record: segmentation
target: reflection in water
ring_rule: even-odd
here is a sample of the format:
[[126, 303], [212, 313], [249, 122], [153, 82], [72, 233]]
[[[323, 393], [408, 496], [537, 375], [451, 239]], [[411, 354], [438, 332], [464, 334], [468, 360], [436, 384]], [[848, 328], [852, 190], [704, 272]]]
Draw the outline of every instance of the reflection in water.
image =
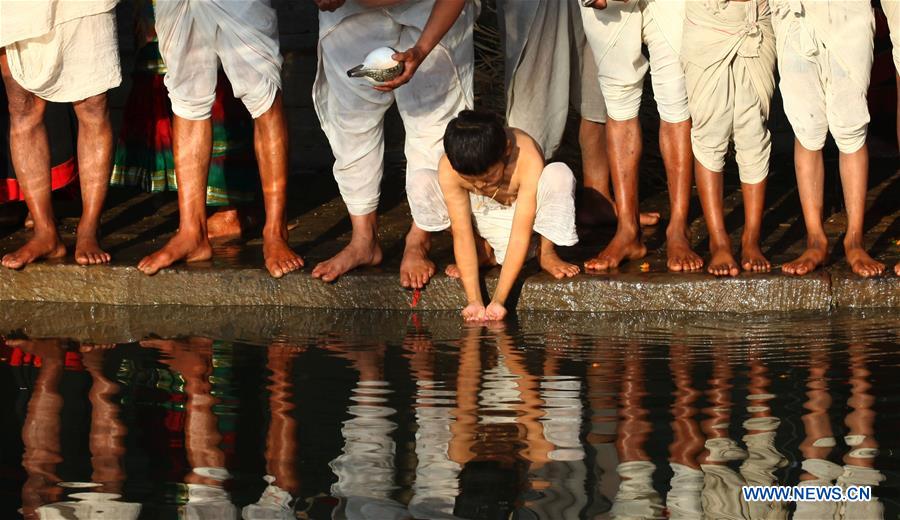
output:
[[[880, 425], [893, 426], [898, 385], [890, 373], [898, 362], [893, 328], [851, 332], [844, 347], [838, 329], [819, 323], [814, 342], [774, 346], [778, 339], [685, 332], [629, 342], [545, 326], [466, 326], [448, 331], [445, 323], [417, 314], [399, 339], [330, 331], [289, 340], [282, 336], [262, 346], [186, 335], [173, 339], [148, 338], [136, 343], [98, 345], [59, 339], [8, 339], [0, 344], [0, 380], [17, 380], [28, 405], [17, 412], [12, 394], [1, 400], [22, 424], [21, 470], [0, 465], [1, 474], [16, 474], [22, 501], [14, 507], [27, 519], [161, 518], [222, 519], [622, 519], [881, 518], [898, 516], [891, 480], [893, 436], [879, 437]], [[741, 485], [873, 485], [877, 499], [859, 504], [742, 502]], [[325, 385], [327, 393], [307, 391]]]

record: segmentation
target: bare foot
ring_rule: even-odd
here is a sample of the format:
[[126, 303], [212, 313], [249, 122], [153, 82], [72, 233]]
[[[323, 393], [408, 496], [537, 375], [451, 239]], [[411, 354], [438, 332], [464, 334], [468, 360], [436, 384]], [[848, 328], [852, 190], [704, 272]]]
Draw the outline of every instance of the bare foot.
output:
[[580, 272], [580, 268], [573, 264], [564, 261], [559, 257], [554, 248], [546, 248], [540, 253], [539, 262], [541, 268], [555, 278], [560, 279], [566, 277], [570, 278], [575, 276]]
[[737, 276], [740, 272], [737, 264], [731, 252], [729, 247], [720, 247], [716, 248], [711, 246], [711, 259], [707, 269], [709, 273], [719, 277], [724, 276]]
[[810, 244], [800, 257], [792, 261], [782, 265], [782, 271], [786, 274], [803, 276], [813, 271], [825, 262], [827, 253], [826, 249], [827, 247], [825, 243]]
[[379, 244], [374, 240], [355, 243], [353, 241], [333, 257], [316, 265], [312, 272], [312, 276], [327, 282], [331, 282], [351, 270], [361, 266], [372, 266], [380, 264], [382, 257], [382, 252]]
[[77, 236], [75, 250], [75, 260], [78, 265], [93, 265], [107, 263], [111, 261], [111, 256], [106, 252], [100, 248], [98, 241], [94, 233], [79, 233]]
[[885, 268], [884, 264], [873, 259], [862, 247], [856, 246], [845, 246], [845, 250], [847, 261], [854, 273], [858, 275], [866, 278], [880, 275], [884, 272]]
[[760, 273], [763, 272], [769, 272], [771, 269], [771, 264], [763, 254], [758, 243], [742, 244], [741, 257], [741, 265], [744, 271]]
[[646, 248], [638, 237], [623, 237], [617, 234], [613, 239], [601, 253], [585, 262], [585, 269], [591, 271], [601, 271], [615, 268], [625, 259], [633, 260], [643, 258], [646, 254]]
[[230, 238], [237, 238], [241, 236], [243, 231], [240, 216], [237, 208], [230, 207], [220, 209], [212, 214], [207, 220], [207, 236], [209, 240], [225, 239]]
[[424, 287], [430, 279], [435, 274], [436, 268], [435, 263], [428, 258], [428, 250], [424, 245], [415, 243], [407, 243], [404, 252], [400, 267], [400, 275], [401, 285], [406, 288], [420, 289]]
[[148, 275], [154, 275], [161, 269], [169, 267], [174, 263], [182, 260], [190, 262], [209, 260], [212, 256], [212, 250], [208, 240], [205, 236], [200, 236], [196, 233], [190, 233], [179, 230], [168, 242], [164, 247], [157, 252], [143, 258], [138, 265], [138, 269]]
[[894, 271], [897, 276], [900, 276], [900, 262], [897, 262], [894, 267]]
[[266, 268], [274, 278], [279, 278], [304, 266], [304, 262], [302, 258], [292, 250], [286, 240], [279, 236], [268, 236], [264, 233], [263, 240], [263, 251]]
[[667, 259], [667, 267], [670, 271], [679, 272], [687, 272], [700, 270], [704, 264], [704, 260], [691, 249], [690, 242], [686, 236], [682, 233], [667, 233], [666, 251]]
[[64, 257], [66, 253], [66, 249], [61, 241], [55, 231], [47, 233], [36, 233], [27, 243], [17, 250], [4, 256], [0, 261], [0, 265], [7, 268], [14, 269], [21, 269], [26, 265], [41, 259], [54, 259]]

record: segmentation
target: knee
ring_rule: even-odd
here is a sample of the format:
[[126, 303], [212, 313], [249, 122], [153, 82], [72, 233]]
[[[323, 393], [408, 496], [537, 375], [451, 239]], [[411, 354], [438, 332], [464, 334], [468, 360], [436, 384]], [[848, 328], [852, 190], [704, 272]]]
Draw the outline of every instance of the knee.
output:
[[10, 88], [7, 82], [7, 88], [8, 108], [11, 126], [16, 127], [24, 125], [33, 125], [42, 121], [46, 107], [46, 102], [34, 94], [15, 85], [19, 88]]
[[855, 152], [862, 148], [866, 141], [867, 131], [867, 123], [853, 125], [846, 125], [834, 124], [830, 125], [830, 130], [837, 146], [840, 152], [846, 154], [850, 154]]
[[806, 150], [815, 151], [821, 150], [824, 146], [828, 132], [828, 126], [827, 122], [810, 119], [806, 124], [792, 124], [796, 139]]
[[626, 121], [637, 117], [640, 109], [642, 90], [640, 85], [618, 86], [604, 85], [603, 94], [605, 101], [607, 112], [607, 117], [617, 121]]
[[97, 95], [72, 104], [80, 124], [86, 124], [100, 125], [108, 123], [108, 106], [106, 93]]
[[432, 169], [418, 169], [408, 171], [406, 181], [407, 195], [413, 219], [418, 227], [425, 231], [434, 232], [446, 229], [449, 225], [449, 217], [439, 183], [437, 171]]
[[574, 194], [576, 184], [574, 174], [570, 168], [565, 163], [559, 162], [555, 162], [546, 165], [541, 175], [540, 182], [543, 188], [551, 192]]

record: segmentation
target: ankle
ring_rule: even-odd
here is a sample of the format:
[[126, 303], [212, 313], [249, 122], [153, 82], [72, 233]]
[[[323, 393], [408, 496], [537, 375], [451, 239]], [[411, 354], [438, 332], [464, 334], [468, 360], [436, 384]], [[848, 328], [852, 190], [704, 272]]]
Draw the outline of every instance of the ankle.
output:
[[682, 225], [678, 225], [671, 223], [666, 230], [666, 235], [667, 241], [679, 241], [677, 240], [689, 241], [689, 236], [688, 231], [686, 227]]
[[730, 239], [726, 238], [714, 239], [710, 239], [709, 247], [711, 252], [715, 252], [723, 250], [731, 251], [732, 247]]
[[810, 235], [807, 240], [807, 249], [818, 249], [823, 250], [827, 249], [828, 243], [827, 237], [823, 235]]
[[750, 246], [755, 247], [759, 247], [760, 241], [760, 231], [746, 231], [742, 234], [741, 241], [742, 247], [746, 247]]
[[267, 222], [264, 226], [262, 232], [262, 236], [264, 240], [277, 239], [287, 241], [289, 237], [289, 232], [286, 224], [281, 222], [269, 223]]

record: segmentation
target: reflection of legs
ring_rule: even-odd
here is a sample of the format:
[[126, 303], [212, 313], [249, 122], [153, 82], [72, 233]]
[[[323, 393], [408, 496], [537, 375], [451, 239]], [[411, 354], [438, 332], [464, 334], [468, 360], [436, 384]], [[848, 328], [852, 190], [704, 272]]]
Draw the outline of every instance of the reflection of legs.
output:
[[4, 267], [16, 269], [41, 258], [58, 258], [65, 255], [65, 248], [59, 237], [53, 212], [51, 198], [50, 154], [46, 128], [43, 120], [46, 102], [23, 88], [11, 76], [5, 52], [0, 51], [0, 69], [8, 100], [10, 127], [9, 141], [11, 158], [30, 213], [34, 221], [34, 236], [20, 249], [3, 257], [1, 262]]
[[267, 269], [272, 276], [278, 278], [303, 266], [303, 260], [288, 246], [288, 234], [286, 210], [287, 187], [288, 135], [281, 93], [279, 93], [271, 107], [264, 113], [254, 120], [254, 142], [261, 179], [266, 216], [266, 220], [263, 231], [263, 251]]
[[82, 356], [83, 364], [92, 377], [92, 384], [89, 395], [92, 410], [90, 440], [90, 449], [92, 456], [93, 482], [103, 484], [105, 492], [120, 494], [126, 477], [123, 465], [123, 458], [125, 454], [125, 440], [127, 429], [121, 419], [119, 407], [115, 401], [120, 390], [119, 385], [106, 377], [103, 372], [104, 349], [90, 348], [87, 352], [83, 351]]
[[689, 349], [682, 345], [673, 344], [670, 348], [672, 359], [670, 364], [673, 380], [676, 388], [672, 410], [673, 420], [671, 424], [673, 432], [673, 440], [669, 447], [669, 455], [670, 465], [674, 473], [670, 490], [666, 498], [666, 504], [671, 513], [671, 518], [679, 519], [699, 518], [702, 514], [700, 500], [703, 478], [699, 467], [698, 456], [703, 448], [703, 437], [696, 419], [697, 409], [693, 406], [700, 394], [693, 386]]
[[59, 392], [59, 385], [64, 370], [63, 355], [63, 344], [58, 340], [7, 340], [7, 345], [14, 348], [20, 348], [29, 353], [39, 356], [42, 362], [29, 403], [22, 434], [24, 449], [22, 464], [27, 476], [22, 488], [22, 507], [25, 518], [37, 518], [35, 510], [43, 504], [57, 501], [59, 497], [52, 495], [53, 488], [60, 480], [56, 473], [56, 467], [62, 461], [60, 439], [60, 416], [64, 400]]
[[188, 120], [175, 115], [173, 126], [173, 149], [178, 187], [179, 229], [163, 248], [157, 252], [142, 259], [137, 268], [146, 274], [152, 275], [180, 260], [189, 262], [208, 260], [212, 255], [212, 250], [207, 237], [206, 220], [206, 202], [207, 178], [212, 146], [212, 124], [210, 119], [196, 120]]
[[808, 412], [802, 416], [805, 436], [799, 447], [804, 459], [802, 466], [804, 470], [800, 477], [801, 482], [806, 481], [813, 481], [817, 484], [830, 484], [838, 474], [829, 474], [824, 471], [829, 466], [835, 466], [827, 461], [829, 456], [836, 443], [833, 434], [828, 413], [832, 403], [826, 378], [829, 367], [827, 354], [819, 352], [812, 352], [811, 357], [809, 374], [806, 385], [807, 389], [806, 395], [807, 399], [803, 406]]
[[100, 219], [108, 187], [112, 167], [113, 139], [106, 94], [100, 94], [72, 104], [78, 120], [78, 135], [77, 154], [83, 206], [82, 214], [78, 227], [75, 254], [75, 261], [82, 265], [96, 264], [109, 262], [110, 255], [101, 249], [98, 242]]
[[296, 463], [298, 459], [296, 434], [297, 430], [297, 422], [293, 415], [295, 407], [293, 403], [294, 394], [291, 379], [291, 369], [296, 354], [283, 347], [273, 346], [268, 349], [268, 360], [267, 369], [271, 372], [269, 388], [269, 404], [271, 419], [267, 435], [266, 450], [267, 473], [275, 477], [274, 484], [295, 496], [300, 492], [300, 481], [296, 471]]

